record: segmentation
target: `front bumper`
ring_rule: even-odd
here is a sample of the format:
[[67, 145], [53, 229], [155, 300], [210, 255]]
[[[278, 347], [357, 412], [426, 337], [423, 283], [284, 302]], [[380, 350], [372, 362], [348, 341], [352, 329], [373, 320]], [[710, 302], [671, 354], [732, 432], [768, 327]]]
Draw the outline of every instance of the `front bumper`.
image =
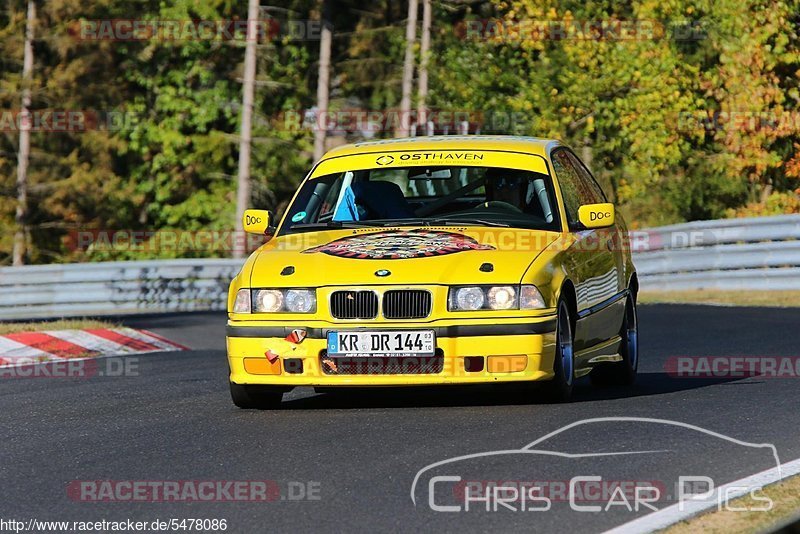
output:
[[[335, 325], [313, 321], [291, 324], [260, 321], [229, 321], [227, 329], [227, 348], [231, 381], [238, 384], [255, 384], [287, 386], [383, 386], [487, 383], [545, 380], [553, 377], [556, 320], [554, 316], [543, 316], [524, 321], [502, 322], [473, 321], [456, 323], [350, 324]], [[351, 374], [332, 374], [325, 360], [327, 331], [370, 330], [435, 330], [437, 355], [441, 360], [435, 370], [411, 374], [402, 372], [388, 373], [372, 368]], [[299, 344], [285, 339], [296, 329], [303, 330], [307, 335]], [[267, 353], [275, 360], [271, 363]], [[476, 367], [476, 360], [482, 363]]]

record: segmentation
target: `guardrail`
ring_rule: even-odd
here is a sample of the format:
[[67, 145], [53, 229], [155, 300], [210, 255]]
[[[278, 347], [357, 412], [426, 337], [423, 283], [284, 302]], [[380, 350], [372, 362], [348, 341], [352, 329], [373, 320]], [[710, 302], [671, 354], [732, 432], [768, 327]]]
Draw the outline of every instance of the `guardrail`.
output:
[[[228, 285], [243, 264], [242, 260], [220, 259], [180, 259], [167, 260], [44, 265], [0, 268], [0, 320], [210, 310], [222, 310], [225, 306]], [[761, 218], [706, 221], [667, 226], [632, 233], [631, 243], [642, 289], [667, 291], [706, 289], [739, 290], [800, 290], [800, 214]]]
[[756, 218], [701, 221], [655, 228], [635, 234], [631, 241], [641, 289], [660, 291], [703, 290], [800, 290], [800, 214]]
[[67, 317], [159, 312], [221, 310], [225, 308], [228, 286], [243, 264], [243, 260], [221, 259], [179, 259], [169, 260], [42, 265], [0, 268], [0, 320], [6, 319]]

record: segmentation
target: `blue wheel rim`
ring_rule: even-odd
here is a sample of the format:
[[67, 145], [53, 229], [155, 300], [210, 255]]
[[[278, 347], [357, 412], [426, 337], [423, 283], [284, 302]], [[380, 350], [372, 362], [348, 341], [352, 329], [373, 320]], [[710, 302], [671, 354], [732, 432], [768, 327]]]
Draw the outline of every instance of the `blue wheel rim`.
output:
[[561, 354], [561, 365], [565, 380], [568, 385], [572, 385], [574, 374], [574, 368], [573, 349], [571, 335], [571, 326], [568, 319], [568, 315], [563, 309], [559, 311], [559, 337], [558, 341]]
[[638, 367], [638, 343], [637, 320], [635, 306], [632, 302], [630, 314], [626, 310], [626, 319], [628, 323], [627, 328], [627, 348], [629, 361], [632, 369], [636, 370]]

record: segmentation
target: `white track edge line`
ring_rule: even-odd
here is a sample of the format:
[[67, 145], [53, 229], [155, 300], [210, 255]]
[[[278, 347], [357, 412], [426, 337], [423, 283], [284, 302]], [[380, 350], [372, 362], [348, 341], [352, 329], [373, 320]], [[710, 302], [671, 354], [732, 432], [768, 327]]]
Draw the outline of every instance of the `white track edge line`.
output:
[[[748, 493], [752, 490], [789, 478], [800, 473], [800, 458], [781, 465], [729, 483], [716, 488], [714, 495], [709, 500], [693, 501], [688, 499], [683, 502], [683, 511], [680, 502], [665, 508], [628, 522], [606, 531], [604, 534], [628, 534], [647, 533], [666, 528], [676, 523], [690, 518]], [[742, 488], [737, 490], [729, 490], [729, 488]], [[720, 496], [724, 494], [724, 499]]]

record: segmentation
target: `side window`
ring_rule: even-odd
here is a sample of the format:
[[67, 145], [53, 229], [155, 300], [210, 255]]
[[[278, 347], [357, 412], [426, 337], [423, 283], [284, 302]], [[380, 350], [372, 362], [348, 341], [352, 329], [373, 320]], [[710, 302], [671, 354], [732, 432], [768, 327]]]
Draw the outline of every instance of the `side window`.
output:
[[580, 180], [581, 189], [579, 195], [582, 200], [580, 204], [601, 203], [607, 202], [605, 195], [600, 187], [579, 159], [572, 153], [568, 154], [576, 170]]
[[554, 169], [562, 195], [564, 201], [567, 218], [569, 223], [574, 223], [578, 221], [578, 209], [582, 203], [579, 191], [580, 189], [580, 179], [574, 165], [570, 159], [569, 154], [566, 150], [558, 150], [552, 154], [552, 160]]

